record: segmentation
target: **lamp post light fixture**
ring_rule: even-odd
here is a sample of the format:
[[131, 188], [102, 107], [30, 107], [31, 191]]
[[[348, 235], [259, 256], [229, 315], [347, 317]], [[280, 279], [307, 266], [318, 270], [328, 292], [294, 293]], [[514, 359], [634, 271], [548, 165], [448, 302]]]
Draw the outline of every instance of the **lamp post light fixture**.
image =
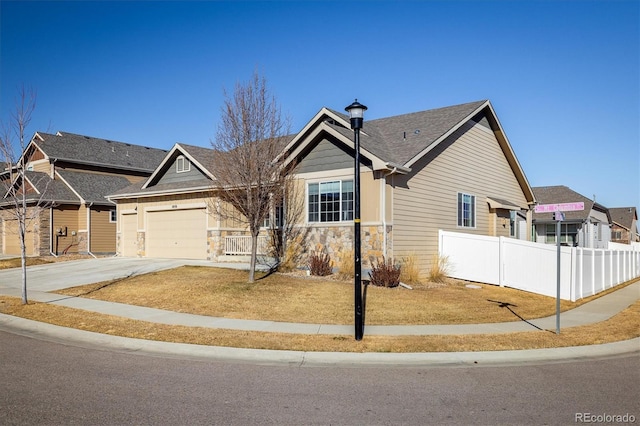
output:
[[350, 114], [350, 123], [351, 127], [354, 131], [354, 147], [355, 151], [354, 166], [354, 290], [355, 300], [354, 304], [355, 312], [355, 340], [362, 340], [364, 327], [361, 276], [361, 235], [360, 202], [360, 130], [363, 125], [364, 112], [368, 108], [360, 103], [356, 100], [344, 109]]

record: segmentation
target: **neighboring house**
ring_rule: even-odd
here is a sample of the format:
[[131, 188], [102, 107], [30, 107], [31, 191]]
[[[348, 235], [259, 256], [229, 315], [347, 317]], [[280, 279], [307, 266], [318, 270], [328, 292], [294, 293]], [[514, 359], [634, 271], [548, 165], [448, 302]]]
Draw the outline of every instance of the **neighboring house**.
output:
[[[18, 175], [14, 173], [10, 180], [17, 189], [25, 184], [30, 218], [26, 238], [27, 255], [41, 255], [71, 253], [88, 253], [97, 254], [116, 253], [116, 222], [115, 205], [104, 197], [109, 194], [146, 178], [153, 172], [167, 151], [163, 150], [69, 133], [49, 134], [37, 131], [22, 155], [26, 170], [25, 175], [26, 182], [21, 182]], [[16, 203], [5, 193], [0, 203], [0, 238], [3, 254], [20, 254], [20, 247], [17, 232], [17, 221], [13, 212]]]
[[[533, 193], [489, 101], [481, 101], [467, 104], [365, 122], [361, 135], [361, 180], [363, 265], [367, 267], [382, 255], [398, 260], [413, 254], [424, 270], [438, 250], [438, 229], [528, 239], [531, 226], [530, 206], [534, 203]], [[220, 218], [216, 211], [221, 207], [210, 194], [216, 171], [211, 169], [213, 150], [179, 143], [174, 146], [147, 180], [113, 193], [108, 198], [118, 205], [118, 254], [125, 256], [191, 258], [221, 261], [232, 259], [231, 255], [248, 253], [241, 240], [250, 238], [246, 227], [239, 221]], [[308, 249], [324, 248], [335, 261], [339, 253], [351, 251], [353, 238], [353, 133], [346, 115], [324, 108], [298, 134], [292, 137], [283, 152], [287, 162], [296, 165], [296, 180], [304, 195], [305, 213], [299, 225], [310, 228]]]
[[[565, 212], [565, 219], [561, 224], [561, 237], [560, 241], [562, 245], [575, 246], [586, 248], [606, 248], [611, 238], [611, 221], [608, 209], [600, 204], [576, 192], [565, 186], [547, 186], [533, 188], [536, 199], [539, 204], [550, 204], [584, 202], [584, 211], [571, 211]], [[553, 218], [553, 213], [533, 213], [534, 241], [550, 244], [556, 244], [556, 222]]]
[[623, 207], [621, 208], [610, 208], [609, 211], [612, 223], [611, 232], [611, 241], [617, 243], [627, 244], [640, 241], [640, 236], [638, 233], [637, 223], [638, 219], [636, 207]]

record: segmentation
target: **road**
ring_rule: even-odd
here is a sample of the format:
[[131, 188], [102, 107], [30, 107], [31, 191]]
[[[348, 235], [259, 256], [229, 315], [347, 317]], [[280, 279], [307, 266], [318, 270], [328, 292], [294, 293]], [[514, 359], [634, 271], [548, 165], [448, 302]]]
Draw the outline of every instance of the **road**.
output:
[[497, 367], [377, 367], [373, 368], [268, 366], [243, 363], [192, 360], [124, 353], [78, 347], [0, 332], [0, 425], [70, 425], [74, 424], [111, 425], [133, 424], [142, 425], [243, 425], [266, 424], [289, 425], [315, 424], [350, 425], [501, 424], [538, 425], [575, 424], [576, 413], [595, 415], [632, 415], [640, 423], [640, 354], [601, 359], [534, 365], [508, 365]]

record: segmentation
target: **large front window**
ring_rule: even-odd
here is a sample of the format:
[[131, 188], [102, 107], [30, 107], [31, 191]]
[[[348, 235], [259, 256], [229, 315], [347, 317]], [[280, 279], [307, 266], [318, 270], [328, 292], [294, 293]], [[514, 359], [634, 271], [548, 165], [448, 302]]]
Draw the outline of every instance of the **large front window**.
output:
[[[577, 239], [578, 229], [577, 224], [573, 224], [561, 223], [561, 233], [560, 242], [562, 245], [577, 246]], [[547, 224], [545, 228], [545, 242], [549, 244], [557, 244], [556, 237], [556, 224]]]
[[475, 228], [476, 224], [475, 205], [475, 197], [476, 196], [462, 193], [458, 193], [457, 208], [457, 226], [462, 227]]
[[327, 222], [348, 221], [353, 220], [354, 197], [353, 190], [353, 180], [338, 181], [340, 180], [333, 181], [312, 183], [308, 184], [308, 222]]

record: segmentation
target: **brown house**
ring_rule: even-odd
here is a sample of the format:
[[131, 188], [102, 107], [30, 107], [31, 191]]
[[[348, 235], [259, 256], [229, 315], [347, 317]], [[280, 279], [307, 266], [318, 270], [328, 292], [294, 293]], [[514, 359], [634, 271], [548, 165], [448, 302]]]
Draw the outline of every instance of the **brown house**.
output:
[[628, 244], [640, 241], [640, 236], [637, 227], [637, 212], [635, 207], [623, 207], [621, 208], [610, 208], [609, 211], [612, 221], [611, 234], [611, 241], [617, 243]]
[[[26, 249], [27, 255], [57, 255], [70, 253], [97, 254], [116, 253], [116, 222], [115, 205], [106, 199], [106, 195], [146, 178], [151, 174], [166, 154], [164, 150], [80, 135], [60, 132], [53, 134], [37, 132], [24, 151], [18, 164], [25, 164], [25, 183], [8, 166], [3, 168], [2, 181], [17, 188], [25, 188], [28, 211], [27, 218]], [[16, 198], [12, 197], [7, 187], [0, 206], [0, 238], [2, 254], [20, 254], [20, 245], [17, 233]]]

